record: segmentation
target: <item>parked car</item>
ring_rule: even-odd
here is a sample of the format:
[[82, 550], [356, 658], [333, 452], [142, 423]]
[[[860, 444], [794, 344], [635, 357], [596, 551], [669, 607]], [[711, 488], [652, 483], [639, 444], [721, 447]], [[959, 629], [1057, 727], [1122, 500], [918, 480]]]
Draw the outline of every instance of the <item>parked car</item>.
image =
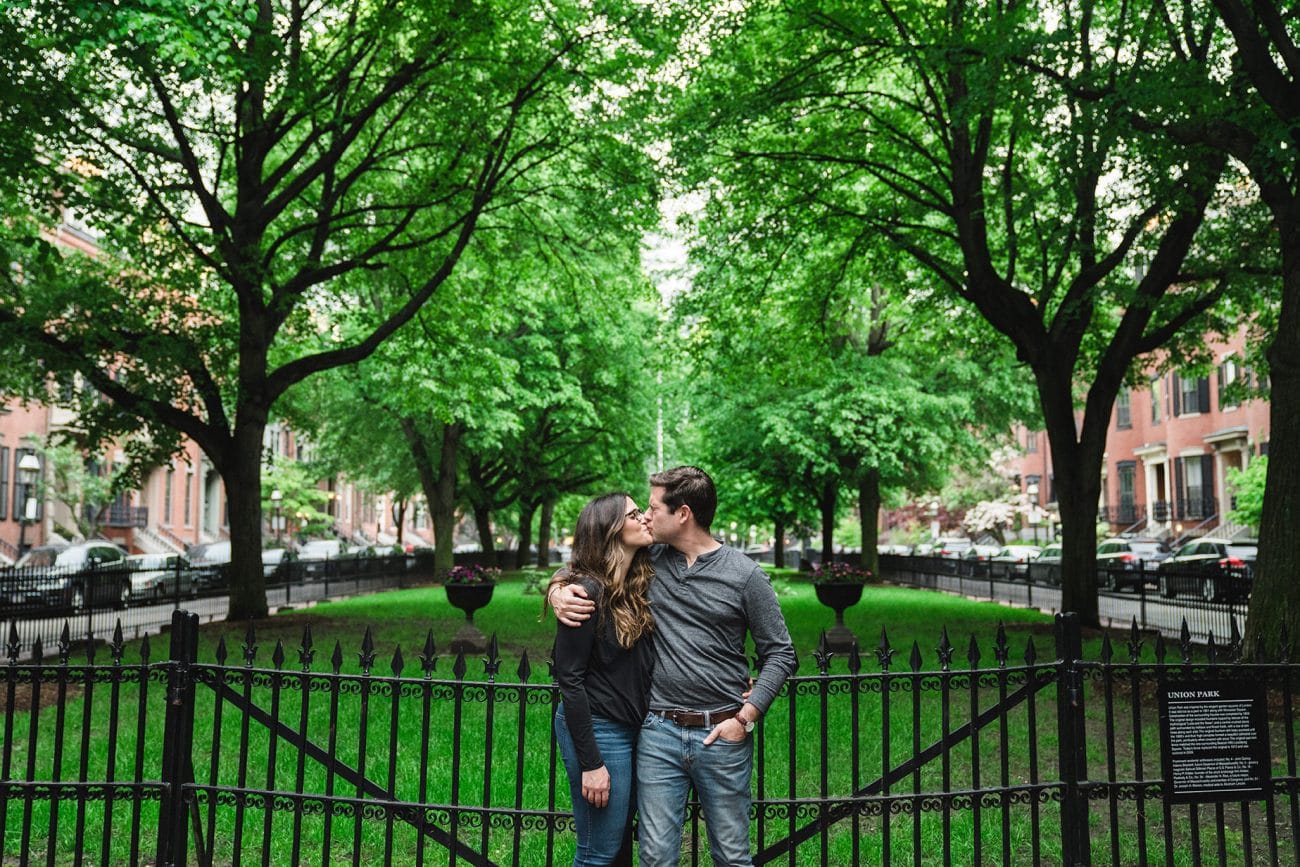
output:
[[231, 545], [229, 540], [220, 540], [215, 542], [199, 544], [191, 547], [187, 554], [195, 574], [195, 582], [199, 590], [209, 590], [229, 586], [229, 565], [231, 561]]
[[17, 562], [14, 575], [7, 577], [4, 595], [11, 607], [32, 609], [84, 611], [91, 608], [124, 607], [131, 598], [131, 585], [125, 565], [126, 552], [114, 543], [97, 540], [70, 545], [57, 550], [55, 546], [42, 546], [31, 551]]
[[130, 571], [131, 595], [133, 600], [174, 598], [178, 595], [191, 596], [196, 592], [193, 568], [188, 558], [179, 554], [139, 554], [127, 556], [126, 561]]
[[1011, 544], [1001, 548], [990, 559], [990, 568], [993, 576], [1023, 579], [1027, 576], [1029, 562], [1039, 555], [1041, 550], [1038, 546], [1015, 544]]
[[967, 563], [972, 577], [988, 577], [990, 573], [990, 561], [999, 551], [1000, 547], [996, 545], [978, 544], [971, 544], [969, 549], [962, 554], [961, 559]]
[[1257, 545], [1214, 537], [1201, 537], [1186, 544], [1158, 565], [1158, 581], [1161, 595], [1171, 599], [1181, 593], [1192, 593], [1209, 602], [1226, 600], [1233, 601], [1244, 599], [1249, 595], [1253, 578], [1253, 570], [1257, 554]]
[[1116, 537], [1104, 540], [1098, 546], [1096, 553], [1098, 586], [1109, 591], [1123, 590], [1128, 587], [1138, 590], [1144, 585], [1157, 563], [1167, 558], [1170, 554], [1163, 542], [1157, 539], [1129, 538]]
[[30, 548], [26, 553], [15, 562], [13, 569], [18, 570], [30, 568], [44, 568], [53, 566], [58, 554], [70, 547], [66, 544], [47, 544]]
[[1061, 584], [1061, 574], [1062, 547], [1058, 542], [1043, 547], [1039, 554], [1030, 562], [1027, 572], [1028, 579], [1034, 583]]
[[288, 581], [292, 573], [293, 568], [292, 564], [298, 561], [298, 556], [294, 549], [280, 547], [263, 550], [261, 554], [264, 578], [270, 581], [282, 583]]
[[339, 560], [344, 554], [346, 550], [343, 543], [337, 539], [318, 539], [303, 543], [298, 550], [298, 559], [302, 564], [302, 573], [306, 579], [322, 579], [327, 573], [327, 562]]
[[931, 555], [944, 558], [960, 559], [974, 546], [970, 539], [959, 537], [941, 537], [935, 540]]

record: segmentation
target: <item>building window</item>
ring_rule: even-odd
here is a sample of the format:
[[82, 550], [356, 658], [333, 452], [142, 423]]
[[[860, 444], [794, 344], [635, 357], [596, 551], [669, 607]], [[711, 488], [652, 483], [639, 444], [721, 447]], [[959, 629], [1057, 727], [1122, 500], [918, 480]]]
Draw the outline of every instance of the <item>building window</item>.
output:
[[1242, 380], [1242, 371], [1235, 356], [1230, 355], [1217, 367], [1217, 379], [1219, 406], [1220, 411], [1237, 407], [1240, 402], [1235, 392], [1237, 383]]
[[1150, 381], [1151, 409], [1151, 420], [1152, 424], [1159, 424], [1161, 421], [1161, 385], [1162, 381], [1159, 377]]
[[1135, 523], [1137, 514], [1135, 493], [1136, 461], [1120, 461], [1117, 466], [1118, 496], [1118, 522], [1126, 524]]
[[1176, 374], [1174, 378], [1174, 388], [1173, 392], [1174, 406], [1174, 415], [1178, 416], [1208, 412], [1210, 408], [1209, 399], [1209, 381], [1207, 377], [1198, 378], [1192, 377], [1186, 377]]
[[163, 482], [164, 487], [163, 496], [163, 511], [161, 523], [165, 526], [171, 526], [172, 522], [172, 514], [173, 492], [175, 472], [174, 466], [168, 466]]
[[1038, 431], [1028, 430], [1026, 432], [1026, 451], [1029, 453], [1033, 453], [1037, 452], [1038, 446]]
[[1123, 387], [1118, 394], [1116, 400], [1116, 427], [1119, 429], [1130, 429], [1132, 425], [1131, 398], [1131, 390], [1127, 387]]
[[1178, 499], [1176, 506], [1176, 517], [1181, 520], [1203, 520], [1216, 514], [1216, 506], [1212, 487], [1213, 471], [1213, 455], [1195, 455], [1178, 458], [1175, 463], [1175, 488]]
[[7, 504], [8, 506], [9, 455], [10, 449], [7, 447], [0, 447], [0, 519], [6, 518], [8, 513]]
[[185, 487], [183, 501], [183, 522], [185, 527], [192, 527], [192, 520], [193, 491], [195, 476], [194, 471], [192, 467], [187, 467], [184, 481]]

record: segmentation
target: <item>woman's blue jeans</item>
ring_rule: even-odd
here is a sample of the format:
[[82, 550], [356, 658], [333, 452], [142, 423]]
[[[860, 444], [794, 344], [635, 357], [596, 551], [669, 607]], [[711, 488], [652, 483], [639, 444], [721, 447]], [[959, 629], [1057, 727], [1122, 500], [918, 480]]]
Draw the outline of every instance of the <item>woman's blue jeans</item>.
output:
[[581, 772], [562, 703], [555, 714], [555, 736], [569, 779], [577, 836], [577, 846], [573, 867], [594, 867], [598, 865], [631, 864], [631, 811], [636, 802], [634, 758], [639, 727], [627, 725], [593, 714], [592, 723], [595, 739], [610, 776], [610, 792], [607, 807], [597, 809], [582, 797]]

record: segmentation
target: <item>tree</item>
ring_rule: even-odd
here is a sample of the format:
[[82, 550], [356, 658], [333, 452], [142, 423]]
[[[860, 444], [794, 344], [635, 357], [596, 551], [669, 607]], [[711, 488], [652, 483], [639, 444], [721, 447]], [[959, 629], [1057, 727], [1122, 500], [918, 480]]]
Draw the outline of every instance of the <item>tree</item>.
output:
[[[893, 262], [888, 248], [863, 237], [854, 222], [834, 215], [799, 220], [795, 204], [783, 196], [771, 197], [772, 177], [767, 175], [751, 184], [742, 176], [730, 177], [726, 194], [713, 197], [697, 221], [699, 237], [691, 253], [698, 267], [693, 288], [677, 302], [676, 311], [697, 347], [693, 352], [705, 396], [700, 423], [727, 472], [761, 478], [750, 483], [756, 495], [767, 500], [778, 538], [795, 518], [793, 491], [819, 515], [823, 556], [834, 550], [834, 534], [846, 490], [861, 514], [861, 566], [876, 571], [877, 515], [885, 491], [900, 488], [923, 490], [936, 486], [948, 464], [985, 455], [990, 432], [1002, 432], [1015, 414], [1027, 412], [1026, 390], [1016, 384], [1005, 352], [957, 349], [935, 354], [932, 340], [938, 330], [952, 328], [962, 317], [948, 308], [938, 317], [914, 299], [921, 292]], [[967, 314], [971, 327], [986, 327]]]
[[124, 490], [131, 479], [122, 466], [111, 467], [93, 459], [88, 459], [84, 451], [72, 441], [59, 441], [51, 437], [44, 442], [34, 439], [27, 440], [26, 445], [39, 455], [45, 471], [41, 476], [37, 494], [38, 502], [50, 497], [65, 505], [74, 523], [72, 535], [85, 539], [97, 537], [104, 509]]
[[1233, 469], [1228, 470], [1227, 483], [1234, 496], [1235, 506], [1229, 514], [1229, 518], [1234, 522], [1256, 530], [1260, 527], [1264, 501], [1267, 489], [1266, 485], [1269, 459], [1265, 456], [1252, 461], [1245, 470]]
[[[304, 537], [320, 533], [330, 526], [331, 516], [325, 509], [329, 501], [329, 493], [317, 487], [316, 483], [318, 478], [311, 468], [301, 462], [281, 457], [266, 467], [261, 480], [261, 499], [264, 511], [274, 510], [277, 504], [273, 502], [272, 491], [280, 491], [280, 498], [278, 503], [280, 516], [285, 519], [285, 528]], [[283, 535], [280, 541], [289, 541]]]
[[961, 299], [1001, 333], [1033, 375], [1053, 455], [1064, 534], [1063, 607], [1096, 624], [1095, 517], [1106, 434], [1117, 390], [1141, 367], [1140, 361], [1194, 324], [1199, 329], [1220, 297], [1237, 287], [1259, 223], [1241, 219], [1230, 194], [1233, 179], [1222, 154], [1131, 131], [1117, 106], [1081, 96], [1078, 82], [1128, 82], [1136, 72], [1126, 34], [1143, 23], [1128, 7], [1097, 2], [972, 5], [953, 0], [943, 4], [788, 4], [730, 9], [717, 26], [728, 38], [715, 40], [686, 91], [683, 128], [707, 130], [707, 136], [686, 134], [675, 152], [701, 182], [725, 191], [742, 174], [813, 211], [857, 221], [863, 236], [886, 238], [953, 298]]
[[[614, 115], [610, 93], [636, 86], [641, 67], [652, 62], [657, 47], [642, 40], [651, 13], [632, 4], [549, 3], [545, 14], [522, 15], [484, 3], [347, 0], [305, 5], [295, 2], [160, 4], [138, 0], [114, 3], [27, 0], [10, 5], [24, 43], [5, 72], [14, 85], [55, 91], [50, 118], [17, 168], [22, 187], [4, 232], [4, 254], [11, 263], [0, 287], [0, 335], [27, 369], [3, 387], [33, 391], [36, 365], [44, 375], [76, 370], [110, 401], [115, 414], [96, 430], [105, 440], [143, 422], [197, 441], [222, 477], [229, 497], [233, 571], [229, 618], [264, 616], [266, 605], [259, 553], [261, 440], [274, 406], [289, 388], [315, 374], [364, 360], [420, 311], [450, 279], [472, 238], [506, 213], [542, 211], [552, 199], [567, 197], [599, 202], [614, 223], [636, 209], [647, 185], [634, 152], [603, 123]], [[40, 197], [50, 188], [100, 236], [97, 258], [60, 256], [43, 233], [52, 203]], [[544, 168], [553, 183], [536, 182]]]
[[470, 245], [459, 279], [473, 284], [436, 316], [426, 311], [365, 363], [330, 376], [296, 394], [292, 419], [308, 430], [330, 457], [328, 468], [398, 492], [422, 490], [430, 506], [435, 532], [435, 570], [450, 570], [456, 508], [466, 503], [474, 510], [484, 552], [495, 557], [492, 518], [513, 505], [520, 509], [517, 560], [530, 545], [533, 513], [543, 510], [543, 534], [550, 523], [546, 514], [563, 494], [634, 475], [638, 478], [648, 447], [652, 401], [644, 371], [649, 334], [655, 322], [648, 309], [649, 291], [636, 266], [639, 233], [594, 214], [569, 211], [552, 213], [548, 228], [530, 220], [526, 226], [504, 227]]
[[1273, 325], [1265, 353], [1269, 377], [1270, 420], [1267, 480], [1258, 521], [1260, 546], [1247, 621], [1245, 642], [1248, 652], [1274, 657], [1283, 647], [1283, 635], [1300, 636], [1300, 583], [1293, 579], [1300, 566], [1300, 537], [1293, 531], [1300, 519], [1300, 343], [1294, 336], [1300, 333], [1300, 61], [1300, 18], [1270, 3], [1245, 3], [1240, 0], [1210, 0], [1219, 20], [1207, 16], [1208, 6], [1183, 0], [1157, 32], [1163, 39], [1153, 47], [1152, 71], [1141, 87], [1120, 93], [1135, 126], [1165, 134], [1173, 141], [1210, 147], [1244, 165], [1271, 219], [1270, 245], [1280, 261], [1280, 296], [1264, 316]]

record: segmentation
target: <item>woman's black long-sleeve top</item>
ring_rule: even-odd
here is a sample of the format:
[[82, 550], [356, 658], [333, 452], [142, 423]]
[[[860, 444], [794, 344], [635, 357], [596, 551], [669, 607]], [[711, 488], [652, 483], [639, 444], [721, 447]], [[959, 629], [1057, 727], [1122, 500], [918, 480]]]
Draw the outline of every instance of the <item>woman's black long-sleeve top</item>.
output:
[[648, 709], [648, 693], [653, 664], [649, 635], [644, 636], [630, 649], [623, 649], [615, 639], [612, 621], [603, 616], [602, 586], [587, 577], [577, 580], [596, 605], [596, 612], [578, 627], [558, 625], [554, 653], [556, 679], [561, 693], [569, 730], [575, 745], [581, 769], [585, 771], [597, 769], [604, 764], [593, 734], [591, 718], [593, 714], [628, 725], [641, 726]]

